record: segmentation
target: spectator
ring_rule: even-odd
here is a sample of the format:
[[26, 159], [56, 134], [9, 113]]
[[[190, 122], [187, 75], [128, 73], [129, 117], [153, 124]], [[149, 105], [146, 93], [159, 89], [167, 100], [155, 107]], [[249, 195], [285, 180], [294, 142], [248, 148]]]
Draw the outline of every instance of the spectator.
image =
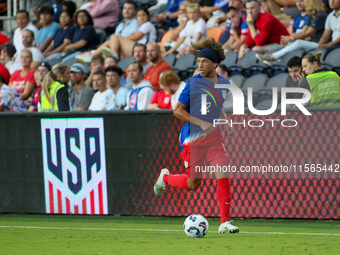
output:
[[247, 22], [243, 20], [241, 12], [239, 11], [234, 7], [228, 7], [226, 10], [226, 17], [231, 21], [231, 25], [230, 36], [228, 40], [223, 46], [223, 48], [227, 49], [228, 53], [230, 51], [238, 51], [241, 45], [245, 42], [247, 35], [248, 31], [248, 27]]
[[[90, 65], [91, 65], [91, 72], [90, 74], [85, 82], [87, 84], [95, 90], [99, 90], [98, 89], [96, 86], [96, 84], [100, 84], [98, 83], [102, 81], [98, 81], [97, 83], [93, 83], [93, 77], [95, 73], [100, 72], [104, 72], [105, 67], [104, 66], [104, 58], [100, 56], [94, 56], [96, 57], [92, 58]], [[104, 78], [105, 80], [105, 75]]]
[[239, 11], [246, 16], [245, 5], [245, 0], [230, 0], [229, 2], [229, 6], [227, 7], [233, 7], [237, 9]]
[[22, 32], [25, 30], [29, 30], [33, 32], [34, 34], [33, 38], [37, 38], [38, 32], [38, 31], [37, 27], [33, 25], [30, 21], [29, 17], [29, 13], [25, 10], [19, 10], [17, 13], [16, 18], [16, 22], [18, 26], [19, 27], [15, 30], [13, 38], [13, 43], [15, 47], [17, 52], [20, 54], [21, 51], [25, 48], [22, 42]]
[[38, 104], [39, 104], [42, 87], [41, 86], [44, 79], [46, 75], [50, 70], [51, 72], [51, 67], [49, 63], [47, 62], [41, 62], [38, 68], [35, 72], [34, 75], [36, 87], [33, 91], [31, 97], [31, 103], [28, 109], [29, 112], [34, 112], [38, 111]]
[[173, 109], [176, 105], [178, 101], [178, 99], [182, 91], [186, 85], [186, 83], [182, 81], [181, 83], [179, 76], [178, 78], [178, 76], [175, 72], [170, 70], [166, 70], [165, 72], [164, 70], [162, 77], [160, 78], [160, 82], [163, 86], [165, 91], [166, 91], [171, 94], [171, 105]]
[[[336, 16], [340, 9], [340, 1], [331, 1], [330, 6], [335, 10], [327, 16], [323, 11], [323, 6], [321, 0], [305, 0], [305, 4], [307, 12], [313, 17], [313, 19], [310, 24], [307, 33], [310, 29], [315, 32], [311, 36], [311, 41], [303, 40], [297, 40], [287, 46], [281, 50], [274, 53], [270, 55], [257, 55], [258, 59], [268, 66], [271, 66], [273, 62], [279, 59], [289, 52], [298, 49], [303, 49], [304, 51], [308, 51], [317, 48], [325, 48], [334, 46], [340, 43], [339, 20], [339, 16], [340, 15]], [[293, 39], [297, 37], [296, 34]], [[329, 41], [330, 37], [331, 39], [330, 43]], [[320, 39], [321, 33], [322, 35]]]
[[137, 32], [130, 34], [127, 38], [120, 35], [112, 35], [110, 38], [110, 47], [103, 47], [99, 50], [106, 56], [118, 56], [122, 59], [128, 56], [132, 56], [132, 51], [134, 44], [138, 43], [141, 44], [147, 44], [150, 42], [156, 42], [156, 30], [153, 24], [149, 20], [150, 16], [148, 10], [144, 8], [140, 8], [137, 12], [137, 19], [140, 25], [141, 25]]
[[[168, 109], [172, 109], [171, 100], [171, 95], [168, 91], [164, 90], [164, 86], [160, 83], [160, 89], [156, 90], [154, 94], [148, 107], [149, 110]], [[160, 74], [159, 79], [160, 81], [164, 72], [167, 72], [165, 71]]]
[[61, 26], [56, 32], [51, 43], [45, 51], [43, 55], [45, 57], [44, 61], [50, 61], [54, 59], [60, 59], [61, 61], [61, 56], [62, 52], [66, 46], [72, 43], [72, 41], [73, 35], [76, 29], [73, 22], [72, 16], [69, 12], [65, 11], [63, 11], [60, 15], [60, 26]]
[[261, 5], [262, 10], [273, 15], [274, 16], [279, 20], [280, 20], [285, 27], [289, 27], [291, 22], [293, 21], [291, 16], [289, 16], [283, 13], [278, 3], [274, 0], [259, 0], [262, 2]]
[[162, 29], [166, 31], [169, 30], [170, 27], [175, 27], [179, 24], [176, 21], [177, 17], [178, 19], [179, 8], [183, 0], [168, 0], [167, 8], [165, 13], [161, 13], [157, 15], [154, 15], [152, 16], [155, 23], [158, 23], [162, 25], [158, 26], [156, 26], [160, 29]]
[[27, 109], [24, 102], [20, 96], [16, 91], [5, 84], [5, 82], [4, 78], [0, 75], [0, 112], [23, 112], [27, 111]]
[[[228, 69], [226, 65], [222, 64], [218, 64], [218, 65], [216, 68], [216, 73], [224, 78], [229, 80], [231, 86], [237, 86], [232, 79], [229, 79]], [[226, 96], [225, 101], [224, 99], [223, 107], [226, 108], [232, 108], [233, 106], [233, 97], [232, 93], [229, 92]]]
[[200, 8], [200, 12], [203, 13], [210, 13], [212, 14], [208, 21], [207, 22], [206, 27], [207, 25], [207, 29], [214, 27], [215, 23], [216, 20], [221, 17], [225, 17], [225, 13], [224, 13], [228, 6], [229, 2], [229, 0], [215, 0], [213, 6], [205, 6]]
[[54, 15], [54, 11], [52, 7], [48, 6], [42, 6], [39, 11], [40, 21], [43, 25], [43, 27], [39, 30], [38, 35], [36, 39], [36, 47], [42, 52], [46, 51], [45, 50], [50, 44], [56, 32], [60, 27], [59, 24], [53, 21]]
[[71, 14], [72, 18], [73, 17], [76, 11], [76, 4], [72, 1], [67, 1], [63, 2], [63, 7], [62, 5], [63, 11], [66, 11]]
[[170, 35], [168, 36], [167, 41], [164, 45], [160, 45], [162, 54], [163, 54], [174, 46], [176, 45], [176, 41], [178, 38], [180, 33], [185, 27], [188, 21], [188, 17], [186, 11], [186, 10], [182, 12], [180, 12], [178, 13], [178, 17], [177, 21], [179, 25], [175, 28], [170, 31]]
[[85, 85], [85, 68], [82, 64], [78, 63], [76, 63], [71, 66], [70, 71], [71, 75], [70, 79], [73, 85], [70, 90], [70, 105], [71, 111], [81, 111], [88, 110], [88, 108], [91, 102], [94, 92], [86, 83]]
[[6, 44], [0, 47], [1, 51], [1, 63], [5, 65], [8, 70], [9, 70], [11, 66], [14, 62], [14, 56], [16, 52], [15, 46], [11, 43], [6, 43]]
[[[309, 90], [311, 93], [311, 100], [304, 106], [315, 107], [340, 107], [340, 86], [339, 77], [337, 73], [330, 71], [326, 68], [322, 67], [321, 63], [321, 59], [322, 51], [317, 53], [309, 53], [302, 58], [302, 67], [304, 72], [306, 76], [302, 81], [299, 87]], [[300, 93], [295, 96], [298, 98], [302, 98], [303, 94]], [[305, 76], [302, 73], [301, 77]], [[330, 2], [330, 6], [332, 6], [331, 1]]]
[[159, 76], [163, 71], [168, 70], [173, 70], [173, 69], [162, 57], [159, 45], [156, 43], [151, 43], [147, 45], [147, 57], [151, 64], [147, 69], [145, 73], [144, 79], [149, 81], [152, 85], [152, 86], [155, 91], [159, 89]]
[[93, 19], [94, 24], [94, 28], [97, 28], [105, 30], [108, 27], [113, 27], [116, 23], [118, 21], [120, 9], [119, 8], [119, 4], [117, 0], [94, 0], [86, 9], [92, 17]]
[[260, 12], [261, 8], [259, 0], [250, 0], [246, 2], [247, 19], [248, 29], [247, 37], [244, 43], [240, 48], [238, 58], [241, 59], [247, 51], [247, 50], [251, 48], [255, 51], [259, 51], [260, 53], [264, 53], [281, 47], [280, 41], [282, 35], [289, 35], [289, 34], [285, 26], [276, 18], [272, 15], [268, 13], [264, 13]]
[[0, 74], [4, 79], [4, 83], [8, 84], [10, 79], [10, 75], [11, 76], [8, 70], [5, 65], [4, 66], [1, 62], [0, 64]]
[[13, 73], [10, 79], [9, 87], [13, 88], [24, 100], [28, 99], [36, 86], [34, 77], [35, 69], [31, 69], [31, 64], [33, 60], [31, 51], [25, 49], [21, 53], [20, 57], [20, 61], [22, 66], [22, 70], [18, 70]]
[[103, 110], [123, 110], [126, 105], [126, 98], [128, 93], [127, 89], [122, 87], [120, 83], [121, 77], [123, 73], [122, 69], [116, 66], [110, 66], [105, 69], [105, 72], [107, 84], [110, 88], [107, 96], [105, 99], [104, 107]]
[[91, 101], [91, 103], [88, 110], [93, 111], [98, 111], [105, 110], [104, 107], [105, 100], [109, 93], [109, 89], [107, 89], [105, 75], [103, 71], [97, 71], [93, 73], [93, 86], [97, 88], [98, 91], [95, 93]]
[[0, 46], [7, 44], [5, 43], [10, 43], [11, 42], [6, 35], [2, 34], [1, 30], [0, 33]]
[[64, 84], [68, 84], [70, 75], [69, 74], [70, 70], [69, 67], [61, 63], [57, 63], [59, 64], [54, 65], [51, 71], [47, 73], [42, 83], [42, 89], [40, 103], [39, 111], [69, 111], [70, 109], [68, 89]]
[[54, 0], [56, 1], [51, 0], [53, 1], [49, 2], [48, 6], [52, 7], [54, 11], [54, 17], [53, 21], [57, 23], [58, 23], [60, 19], [59, 19], [61, 14], [63, 10], [63, 8], [64, 0]]
[[[34, 37], [34, 33], [33, 32], [29, 30], [25, 30], [22, 34], [22, 42], [24, 46], [24, 49], [30, 51], [32, 54], [33, 58], [31, 64], [31, 69], [36, 69], [39, 65], [40, 63], [43, 59], [43, 55], [40, 50], [33, 46]], [[9, 70], [9, 71], [12, 75], [16, 70], [21, 70], [23, 66], [22, 67], [20, 56], [21, 51], [17, 51], [17, 52], [14, 58], [14, 61]]]
[[105, 57], [104, 62], [104, 68], [106, 68], [110, 66], [118, 66], [118, 62], [117, 59], [116, 59], [112, 56], [107, 56], [109, 57]]
[[72, 39], [72, 43], [64, 47], [63, 53], [65, 53], [60, 56], [64, 57], [62, 62], [65, 63], [69, 60], [74, 58], [78, 55], [93, 48], [97, 45], [97, 39], [92, 37], [95, 35], [95, 31], [93, 27], [93, 21], [89, 13], [85, 10], [79, 10], [76, 15], [76, 29]]
[[175, 45], [164, 54], [164, 56], [174, 53], [178, 51], [176, 58], [180, 58], [183, 53], [189, 53], [191, 46], [191, 42], [197, 42], [202, 39], [204, 39], [207, 35], [206, 26], [204, 20], [200, 16], [200, 7], [198, 3], [194, 3], [187, 6], [187, 13], [189, 20], [186, 25], [184, 29], [180, 33], [179, 37], [177, 40]]
[[138, 63], [133, 63], [129, 65], [129, 74], [130, 80], [134, 83], [133, 88], [127, 95], [126, 105], [125, 110], [146, 110], [153, 96], [154, 92], [152, 86], [149, 81], [143, 79], [143, 67]]
[[[281, 44], [285, 45], [285, 46], [292, 41], [297, 39], [297, 36], [295, 39], [295, 35], [299, 36], [302, 34], [298, 34], [302, 32], [307, 32], [308, 26], [306, 26], [306, 24], [310, 24], [310, 17], [305, 9], [304, 0], [297, 0], [296, 2], [296, 6], [299, 11], [300, 11], [298, 15], [294, 18], [294, 22], [292, 27], [293, 33], [289, 36], [282, 36], [281, 39]], [[308, 38], [308, 36], [304, 38]]]
[[[146, 56], [146, 46], [143, 44], [135, 44], [133, 50], [134, 61], [142, 65], [143, 69], [143, 73], [144, 75], [147, 69], [151, 64], [148, 60]], [[125, 83], [125, 86], [124, 86], [128, 91], [132, 89], [133, 83], [130, 79], [128, 75], [127, 76]], [[126, 73], [128, 74], [128, 69]]]
[[[289, 73], [289, 76], [286, 80], [286, 87], [298, 87], [300, 82], [299, 78], [301, 74], [302, 70], [302, 65], [301, 63], [302, 59], [296, 55], [289, 60], [287, 64], [287, 68]], [[288, 93], [286, 97], [291, 99], [294, 98], [294, 94], [292, 93]]]
[[[140, 25], [136, 18], [135, 18], [137, 10], [137, 6], [135, 2], [129, 0], [124, 3], [122, 12], [123, 14], [124, 19], [117, 27], [113, 36], [118, 35], [128, 38], [130, 34], [133, 34], [137, 32], [140, 26]], [[81, 56], [77, 56], [77, 60], [84, 62], [89, 63], [92, 57], [98, 55], [102, 55], [102, 48], [108, 48], [110, 49], [114, 47], [111, 43], [111, 40], [108, 40], [95, 50], [84, 52]], [[117, 55], [113, 56], [118, 59], [120, 57]]]

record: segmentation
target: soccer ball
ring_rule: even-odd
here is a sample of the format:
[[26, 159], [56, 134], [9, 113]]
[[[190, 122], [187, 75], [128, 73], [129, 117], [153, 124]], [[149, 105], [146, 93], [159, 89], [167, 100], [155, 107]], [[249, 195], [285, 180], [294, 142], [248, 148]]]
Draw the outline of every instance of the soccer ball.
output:
[[188, 216], [184, 222], [183, 226], [185, 234], [188, 236], [192, 238], [197, 238], [195, 237], [202, 238], [207, 234], [209, 228], [209, 224], [207, 220], [204, 216], [197, 214], [193, 214], [189, 216]]

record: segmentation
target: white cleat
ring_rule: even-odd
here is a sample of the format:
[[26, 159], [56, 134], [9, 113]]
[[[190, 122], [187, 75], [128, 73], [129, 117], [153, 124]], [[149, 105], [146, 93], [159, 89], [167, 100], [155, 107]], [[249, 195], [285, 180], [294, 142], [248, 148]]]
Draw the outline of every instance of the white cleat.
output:
[[239, 228], [235, 226], [234, 226], [230, 223], [233, 221], [227, 221], [223, 223], [219, 226], [218, 233], [237, 233], [239, 232]]
[[168, 169], [164, 168], [165, 169], [162, 169], [160, 174], [157, 180], [154, 185], [154, 193], [158, 196], [159, 196], [163, 193], [166, 186], [166, 185], [163, 180], [163, 176], [165, 175], [169, 175], [170, 173]]

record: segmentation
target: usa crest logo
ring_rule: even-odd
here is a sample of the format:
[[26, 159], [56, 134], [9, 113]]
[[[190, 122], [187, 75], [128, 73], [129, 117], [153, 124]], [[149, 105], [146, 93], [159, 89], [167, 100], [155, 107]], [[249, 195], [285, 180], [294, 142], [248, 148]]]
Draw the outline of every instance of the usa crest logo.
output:
[[103, 118], [58, 118], [56, 119], [41, 119], [41, 132], [42, 138], [44, 179], [45, 193], [46, 214], [108, 214], [106, 171], [105, 146], [104, 127]]

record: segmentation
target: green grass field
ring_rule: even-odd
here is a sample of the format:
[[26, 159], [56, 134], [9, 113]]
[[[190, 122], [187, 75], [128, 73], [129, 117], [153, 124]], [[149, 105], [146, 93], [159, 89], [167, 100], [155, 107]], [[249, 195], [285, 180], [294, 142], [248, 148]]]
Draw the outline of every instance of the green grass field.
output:
[[103, 216], [25, 215], [0, 215], [0, 254], [126, 254], [250, 254], [340, 254], [340, 221], [302, 220], [263, 220], [257, 219], [235, 220], [234, 224], [240, 228], [240, 234], [218, 234], [219, 219], [208, 218], [210, 226], [208, 234], [203, 238], [196, 238], [192, 239], [186, 236], [182, 228], [184, 218], [153, 217], [125, 217]]

